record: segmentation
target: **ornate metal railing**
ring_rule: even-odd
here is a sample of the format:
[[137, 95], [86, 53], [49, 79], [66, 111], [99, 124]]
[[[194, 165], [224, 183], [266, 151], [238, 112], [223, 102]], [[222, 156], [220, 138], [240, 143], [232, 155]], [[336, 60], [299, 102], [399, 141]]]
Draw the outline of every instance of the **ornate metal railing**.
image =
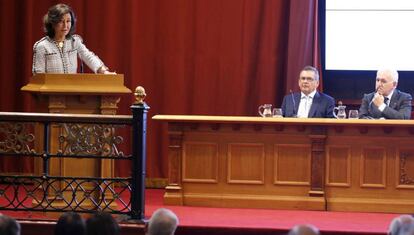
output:
[[[143, 102], [131, 105], [132, 115], [90, 115], [0, 112], [0, 157], [15, 158], [33, 158], [35, 168], [34, 175], [21, 175], [0, 173], [0, 210], [56, 212], [72, 211], [84, 213], [91, 213], [101, 209], [116, 214], [123, 214], [132, 219], [143, 220], [145, 213], [144, 209], [145, 171], [146, 117], [149, 107]], [[131, 174], [127, 177], [117, 177], [113, 175], [115, 162], [129, 161]], [[84, 164], [86, 168], [93, 168], [86, 172], [76, 173]], [[125, 141], [131, 139], [130, 149]], [[129, 135], [125, 139], [122, 134]]]

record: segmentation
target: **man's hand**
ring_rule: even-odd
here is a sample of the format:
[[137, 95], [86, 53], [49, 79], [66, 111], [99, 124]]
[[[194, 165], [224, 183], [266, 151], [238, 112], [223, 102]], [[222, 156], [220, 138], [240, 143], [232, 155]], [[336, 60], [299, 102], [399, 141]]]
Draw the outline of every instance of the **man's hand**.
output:
[[373, 102], [375, 106], [379, 107], [380, 105], [384, 104], [384, 96], [378, 93], [377, 92], [374, 96], [374, 97], [372, 101]]

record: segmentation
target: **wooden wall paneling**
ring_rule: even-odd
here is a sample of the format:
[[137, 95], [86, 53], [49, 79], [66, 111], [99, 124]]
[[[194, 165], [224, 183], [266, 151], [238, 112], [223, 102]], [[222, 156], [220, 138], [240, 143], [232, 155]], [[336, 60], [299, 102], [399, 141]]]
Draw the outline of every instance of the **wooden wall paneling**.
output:
[[327, 163], [326, 172], [326, 185], [336, 187], [351, 187], [351, 152], [349, 146], [327, 146], [327, 156], [326, 165]]
[[274, 162], [274, 184], [279, 185], [310, 185], [311, 160], [310, 149], [311, 148], [309, 144], [276, 144], [274, 148], [275, 148]]
[[361, 164], [360, 173], [361, 171], [360, 183], [361, 187], [374, 188], [386, 188], [386, 149], [383, 147], [367, 147], [363, 149], [363, 153], [361, 156]]
[[309, 138], [311, 142], [311, 187], [309, 191], [309, 196], [320, 197], [324, 197], [325, 191], [325, 176], [326, 162], [325, 143], [327, 136], [327, 131], [326, 127], [322, 126], [312, 126], [311, 131]]
[[265, 170], [264, 172], [265, 158], [265, 149], [263, 143], [230, 143], [228, 146], [228, 170], [227, 174], [228, 183], [232, 183], [237, 184], [237, 183], [246, 184], [264, 184], [264, 178]]
[[181, 160], [182, 152], [183, 128], [182, 124], [170, 124], [168, 128], [169, 141], [168, 150], [169, 171], [168, 178], [169, 182], [165, 189], [164, 200], [165, 205], [183, 205], [183, 195], [181, 177]]
[[[170, 167], [179, 167], [169, 174], [170, 183], [164, 196], [171, 202], [174, 195], [185, 201], [176, 200], [176, 205], [234, 207], [350, 211], [411, 213], [414, 206], [413, 192], [414, 152], [414, 120], [355, 120], [275, 118], [212, 116], [157, 115], [154, 119], [169, 122], [170, 138], [169, 155]], [[217, 145], [217, 183], [213, 182], [214, 161], [212, 145]], [[199, 164], [197, 158], [205, 168], [186, 166], [193, 164]], [[189, 154], [195, 154], [194, 162], [190, 164]], [[187, 151], [186, 143], [197, 143]], [[317, 186], [314, 194], [311, 186]]]
[[400, 189], [414, 189], [414, 148], [399, 148], [397, 154], [396, 159], [397, 163], [395, 164], [396, 168], [395, 180], [397, 188]]
[[182, 168], [183, 174], [183, 182], [215, 183], [219, 182], [218, 181], [218, 147], [217, 143], [207, 142], [184, 142], [183, 151], [183, 164]]

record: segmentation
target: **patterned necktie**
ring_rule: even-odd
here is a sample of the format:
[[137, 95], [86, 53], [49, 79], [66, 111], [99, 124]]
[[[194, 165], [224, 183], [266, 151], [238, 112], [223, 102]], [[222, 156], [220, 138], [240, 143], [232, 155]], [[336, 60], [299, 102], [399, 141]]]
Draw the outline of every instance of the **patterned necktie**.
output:
[[384, 103], [387, 107], [389, 104], [389, 98], [388, 97], [384, 97]]

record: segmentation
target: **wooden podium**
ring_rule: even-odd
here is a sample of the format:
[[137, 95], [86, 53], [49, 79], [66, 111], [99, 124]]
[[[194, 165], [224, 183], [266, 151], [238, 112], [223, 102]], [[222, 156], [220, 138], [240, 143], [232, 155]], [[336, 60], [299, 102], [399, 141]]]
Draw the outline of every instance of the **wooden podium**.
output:
[[124, 86], [124, 79], [122, 74], [111, 75], [93, 74], [37, 74], [31, 79], [27, 85], [21, 88], [22, 91], [27, 91], [33, 94], [36, 99], [36, 112], [63, 113], [92, 114], [116, 114], [117, 109], [117, 105], [120, 100], [119, 95], [131, 93], [131, 90]]
[[[20, 89], [31, 93], [35, 99], [35, 112], [61, 113], [76, 114], [100, 114], [115, 115], [117, 110], [117, 105], [120, 100], [120, 95], [131, 93], [131, 90], [124, 86], [124, 79], [122, 74], [109, 75], [99, 74], [37, 74], [31, 78], [29, 83]], [[113, 160], [87, 159], [52, 158], [49, 164], [49, 175], [54, 176], [99, 177], [114, 177], [114, 167]], [[50, 154], [56, 154], [62, 147], [62, 143], [59, 143], [58, 138], [63, 132], [62, 127], [57, 125], [51, 125], [50, 141]], [[34, 174], [38, 175], [42, 175], [42, 159], [35, 159], [34, 166]], [[37, 126], [35, 131], [36, 139], [43, 140], [43, 130], [41, 126]], [[36, 142], [36, 148], [41, 150], [41, 140]], [[71, 197], [71, 192], [64, 192], [62, 197]], [[54, 206], [59, 207], [59, 201], [56, 201]], [[60, 188], [65, 186], [61, 183]]]

